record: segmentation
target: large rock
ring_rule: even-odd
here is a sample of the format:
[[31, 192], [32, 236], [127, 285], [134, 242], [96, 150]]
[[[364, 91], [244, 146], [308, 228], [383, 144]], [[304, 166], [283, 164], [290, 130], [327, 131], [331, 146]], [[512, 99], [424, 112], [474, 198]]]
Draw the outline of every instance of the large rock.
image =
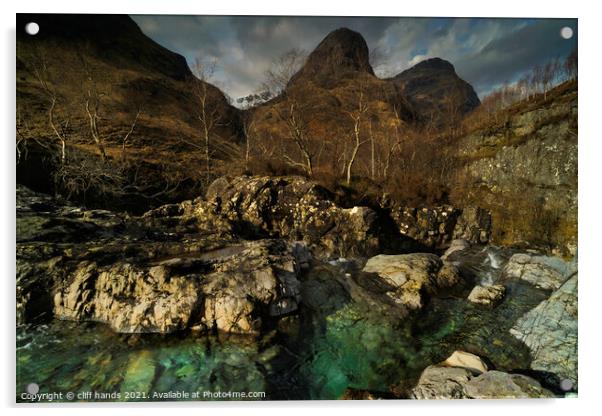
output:
[[542, 387], [540, 383], [532, 378], [521, 374], [513, 374], [497, 371], [489, 371], [479, 376], [472, 378], [469, 382], [465, 384], [464, 389], [467, 397], [475, 399], [490, 399], [492, 398], [501, 399], [551, 398], [555, 397], [553, 393]]
[[513, 335], [525, 343], [530, 350], [533, 358], [530, 366], [532, 370], [540, 371], [544, 375], [550, 375], [547, 381], [558, 387], [566, 386], [566, 382], [561, 384], [564, 379], [569, 381], [569, 387], [577, 388], [577, 367], [578, 359], [577, 342], [578, 338], [577, 303], [577, 295], [578, 277], [576, 273], [568, 280], [546, 300], [520, 318], [510, 330]]
[[506, 290], [503, 285], [498, 285], [484, 286], [478, 285], [473, 288], [468, 297], [468, 300], [473, 303], [488, 306], [495, 306], [501, 302], [505, 294]]
[[292, 176], [286, 177], [248, 177], [243, 176], [230, 179], [224, 177], [217, 180], [208, 188], [206, 196], [210, 208], [201, 203], [195, 211], [201, 222], [216, 222], [215, 218], [221, 218], [231, 222], [233, 231], [243, 237], [260, 235], [302, 240], [322, 251], [339, 256], [372, 255], [381, 250], [381, 243], [392, 243], [381, 238], [381, 230], [377, 215], [372, 209], [365, 207], [356, 207], [349, 209], [340, 208], [332, 200], [328, 191], [316, 183], [301, 177]]
[[463, 351], [454, 351], [451, 356], [446, 359], [442, 364], [446, 366], [453, 367], [459, 367], [467, 369], [475, 373], [479, 374], [488, 371], [488, 368], [486, 364], [481, 358], [476, 355]]
[[567, 278], [571, 270], [575, 266], [554, 257], [525, 253], [519, 253], [513, 255], [507, 263], [503, 270], [503, 274], [504, 278], [520, 279], [530, 283], [542, 289], [549, 290], [554, 290], [559, 288]]
[[146, 269], [127, 263], [118, 263], [105, 267], [100, 267], [94, 262], [82, 262], [71, 276], [59, 287], [54, 296], [54, 312], [56, 317], [64, 319], [101, 321], [107, 323], [117, 332], [169, 332], [186, 328], [200, 300], [198, 286], [200, 276], [183, 276], [171, 277], [166, 269], [159, 271], [154, 268]]
[[452, 287], [460, 282], [460, 276], [455, 266], [444, 262], [435, 254], [423, 253], [396, 255], [380, 255], [370, 258], [363, 269], [364, 272], [375, 273], [390, 284], [394, 289], [387, 294], [398, 303], [403, 304], [411, 310], [416, 310], [422, 308], [424, 302], [423, 298], [424, 294], [436, 294], [440, 289]]
[[417, 384], [411, 392], [411, 398], [418, 399], [458, 399], [467, 398], [464, 389], [464, 384], [468, 382], [472, 376], [471, 370], [459, 367], [429, 366], [423, 371]]
[[246, 243], [226, 256], [173, 258], [150, 264], [134, 264], [118, 262], [108, 266], [101, 266], [93, 262], [82, 262], [72, 274], [59, 286], [54, 296], [54, 311], [56, 316], [64, 319], [91, 320], [108, 323], [116, 332], [158, 332], [165, 333], [198, 326], [221, 331], [239, 333], [255, 333], [261, 329], [262, 319], [281, 316], [296, 310], [299, 299], [299, 283], [296, 276], [299, 269], [291, 248], [281, 242], [266, 240]]
[[469, 369], [458, 367], [430, 366], [423, 371], [416, 387], [412, 390], [411, 397], [417, 399], [505, 399], [528, 398], [549, 398], [554, 397], [553, 393], [542, 387], [540, 383], [530, 377], [519, 374], [511, 374], [494, 370], [485, 372], [475, 377]]

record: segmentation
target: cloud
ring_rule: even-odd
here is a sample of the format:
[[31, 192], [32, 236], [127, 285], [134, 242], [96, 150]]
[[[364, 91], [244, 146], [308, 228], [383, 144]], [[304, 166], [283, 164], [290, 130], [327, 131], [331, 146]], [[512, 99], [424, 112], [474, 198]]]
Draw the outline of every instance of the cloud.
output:
[[426, 59], [427, 59], [427, 55], [419, 54], [417, 55], [416, 55], [408, 62], [408, 66], [413, 66]]
[[453, 63], [459, 75], [472, 84], [481, 96], [505, 81], [511, 82], [535, 65], [558, 56], [566, 56], [576, 45], [577, 36], [567, 41], [560, 36], [560, 29], [567, 25], [577, 34], [577, 19], [532, 19], [351, 17], [255, 16], [174, 16], [139, 15], [132, 16], [145, 34], [164, 46], [185, 56], [190, 64], [196, 59], [216, 59], [218, 64], [214, 82], [234, 99], [259, 90], [265, 73], [275, 58], [294, 47], [310, 51], [331, 31], [343, 26], [362, 33], [373, 53], [371, 58], [376, 74], [382, 77], [392, 76], [428, 57], [440, 57]]

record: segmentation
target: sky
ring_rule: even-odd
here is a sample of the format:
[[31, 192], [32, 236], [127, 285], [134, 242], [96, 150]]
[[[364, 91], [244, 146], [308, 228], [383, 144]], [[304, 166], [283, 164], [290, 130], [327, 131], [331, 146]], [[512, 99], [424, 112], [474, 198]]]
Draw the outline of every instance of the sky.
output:
[[[292, 48], [297, 48], [311, 52], [328, 33], [340, 27], [346, 27], [362, 34], [371, 52], [371, 63], [378, 77], [391, 77], [426, 58], [438, 57], [448, 60], [454, 65], [459, 76], [472, 84], [480, 98], [505, 82], [512, 83], [536, 65], [567, 56], [577, 45], [577, 19], [527, 19], [473, 18], [345, 17], [259, 16], [233, 16], [137, 15], [132, 17], [145, 34], [163, 46], [184, 56], [190, 65], [198, 58], [204, 61], [216, 61], [216, 68], [212, 82], [234, 99], [260, 91], [266, 72], [276, 58]], [[562, 38], [560, 30], [570, 26], [574, 35], [569, 39]]]

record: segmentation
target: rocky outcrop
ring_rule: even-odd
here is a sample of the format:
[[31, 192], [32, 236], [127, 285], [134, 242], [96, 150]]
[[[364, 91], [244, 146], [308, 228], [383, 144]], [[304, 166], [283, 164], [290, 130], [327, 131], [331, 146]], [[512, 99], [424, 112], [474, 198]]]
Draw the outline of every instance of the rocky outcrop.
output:
[[576, 270], [576, 263], [565, 262], [559, 258], [529, 253], [519, 253], [513, 255], [509, 260], [503, 270], [503, 277], [509, 279], [520, 279], [534, 285], [539, 288], [547, 290], [556, 290], [563, 284], [571, 273]]
[[510, 332], [528, 346], [532, 355], [531, 369], [540, 372], [549, 384], [563, 390], [577, 390], [577, 371], [578, 355], [577, 346], [578, 324], [577, 297], [578, 275], [574, 274], [546, 300], [527, 313], [515, 323]]
[[488, 371], [476, 376], [468, 369], [460, 367], [430, 366], [423, 371], [416, 387], [412, 390], [411, 397], [415, 399], [499, 399], [550, 398], [555, 397], [552, 392], [542, 387], [540, 383], [530, 377], [519, 374], [511, 374], [494, 370]]
[[478, 285], [473, 288], [468, 297], [468, 300], [473, 303], [491, 307], [497, 306], [502, 300], [505, 294], [506, 290], [503, 285], [496, 285], [484, 286]]
[[437, 255], [425, 253], [402, 255], [380, 255], [370, 258], [363, 269], [364, 272], [375, 273], [391, 285], [393, 289], [386, 293], [396, 302], [403, 305], [411, 310], [417, 310], [423, 307], [424, 301], [423, 297], [428, 294], [434, 294], [442, 289], [452, 287], [460, 282], [460, 276], [456, 267], [451, 264], [443, 262]]
[[18, 192], [17, 215], [18, 232], [17, 259], [17, 300], [19, 321], [24, 324], [40, 317], [106, 322], [117, 332], [170, 332], [190, 328], [254, 334], [261, 329], [266, 320], [275, 320], [296, 310], [299, 302], [299, 284], [296, 276], [311, 260], [311, 255], [304, 243], [268, 239], [241, 241], [226, 233], [211, 233], [201, 227], [190, 214], [195, 206], [191, 201], [161, 208], [141, 217], [130, 217], [97, 210], [87, 210], [62, 204], [51, 198], [39, 195], [20, 187]]
[[296, 277], [299, 268], [290, 250], [282, 243], [268, 240], [246, 243], [230, 250], [229, 255], [212, 257], [202, 256], [176, 257], [153, 263], [140, 265], [118, 262], [104, 267], [92, 262], [81, 262], [74, 272], [58, 285], [54, 295], [54, 313], [58, 318], [84, 321], [90, 320], [108, 323], [116, 332], [156, 332], [167, 333], [201, 326], [205, 328], [234, 333], [251, 333], [260, 331], [262, 316], [278, 317], [297, 310], [299, 298], [299, 283]]
[[375, 254], [390, 245], [404, 245], [403, 238], [397, 237], [388, 230], [382, 228], [376, 212], [367, 207], [340, 208], [333, 202], [328, 191], [314, 182], [301, 177], [244, 177], [220, 178], [207, 189], [206, 202], [197, 204], [193, 209], [192, 215], [197, 216], [200, 224], [228, 221], [231, 230], [243, 237], [255, 238], [259, 235], [305, 241], [319, 252], [333, 254], [337, 256], [367, 256]]
[[460, 239], [477, 244], [487, 243], [490, 234], [491, 220], [487, 211], [479, 208], [467, 208], [461, 209], [448, 205], [443, 206], [417, 208], [399, 207], [391, 209], [391, 216], [399, 228], [400, 233], [413, 239], [430, 248], [439, 249], [448, 247], [454, 239]]
[[492, 217], [491, 243], [502, 246], [538, 247], [554, 254], [569, 257], [575, 254], [577, 246], [577, 163], [578, 144], [577, 137], [577, 84], [569, 81], [550, 92], [545, 100], [526, 100], [516, 105], [501, 117], [490, 124], [475, 130], [458, 141], [459, 157], [465, 162], [463, 186], [455, 200], [466, 206], [479, 206], [488, 210]]

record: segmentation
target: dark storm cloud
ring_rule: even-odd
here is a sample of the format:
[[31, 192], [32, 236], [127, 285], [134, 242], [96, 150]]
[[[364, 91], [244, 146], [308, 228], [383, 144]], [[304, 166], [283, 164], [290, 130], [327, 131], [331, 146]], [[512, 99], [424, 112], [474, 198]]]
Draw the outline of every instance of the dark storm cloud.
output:
[[[458, 72], [471, 82], [480, 91], [485, 91], [503, 82], [512, 82], [536, 65], [545, 63], [554, 57], [563, 58], [571, 52], [577, 45], [577, 27], [575, 19], [551, 19], [547, 20], [539, 20], [512, 32], [507, 35], [493, 40], [482, 49], [471, 54], [457, 63]], [[569, 40], [563, 39], [560, 34], [561, 29], [568, 26], [572, 28], [576, 34]]]
[[[573, 19], [485, 19], [463, 18], [320, 17], [242, 16], [132, 16], [143, 31], [160, 44], [183, 55], [191, 63], [197, 58], [218, 60], [218, 69], [215, 75], [215, 83], [231, 96], [236, 98], [258, 90], [266, 71], [275, 57], [294, 47], [310, 51], [332, 30], [344, 26], [362, 33], [374, 55], [373, 64], [376, 74], [382, 77], [392, 76], [424, 59], [437, 56], [450, 61], [456, 66], [458, 74], [472, 84], [481, 96], [504, 81], [512, 82], [535, 65], [556, 57], [566, 56], [576, 45], [577, 20]], [[572, 27], [576, 35], [570, 41], [560, 37], [560, 29], [565, 26]]]

